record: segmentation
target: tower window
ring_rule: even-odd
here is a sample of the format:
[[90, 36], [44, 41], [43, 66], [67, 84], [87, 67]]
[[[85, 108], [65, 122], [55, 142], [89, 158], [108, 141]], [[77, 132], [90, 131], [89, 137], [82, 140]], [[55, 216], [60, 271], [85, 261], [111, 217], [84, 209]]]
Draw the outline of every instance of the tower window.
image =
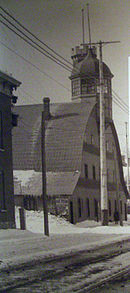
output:
[[74, 80], [72, 82], [72, 95], [75, 96], [80, 94], [80, 80], [78, 79]]
[[90, 79], [89, 83], [86, 79], [82, 79], [81, 82], [81, 92], [82, 94], [91, 93], [95, 93], [95, 84], [92, 79], [92, 82]]

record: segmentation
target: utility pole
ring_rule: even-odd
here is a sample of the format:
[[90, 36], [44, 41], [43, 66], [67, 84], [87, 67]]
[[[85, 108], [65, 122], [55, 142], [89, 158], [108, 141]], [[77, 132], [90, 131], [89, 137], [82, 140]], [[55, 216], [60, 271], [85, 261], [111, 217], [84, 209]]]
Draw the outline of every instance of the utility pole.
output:
[[48, 210], [47, 203], [46, 186], [46, 160], [45, 143], [45, 113], [46, 112], [42, 111], [41, 128], [41, 149], [42, 165], [42, 199], [43, 205], [44, 221], [44, 234], [47, 236], [49, 236], [49, 232], [48, 217]]
[[108, 215], [108, 203], [107, 184], [107, 176], [106, 157], [106, 148], [105, 129], [105, 109], [104, 90], [104, 83], [103, 70], [102, 51], [102, 46], [108, 44], [115, 43], [119, 43], [119, 41], [112, 41], [104, 42], [100, 41], [95, 43], [91, 42], [90, 44], [91, 39], [90, 37], [89, 43], [85, 44], [91, 47], [93, 45], [98, 45], [99, 47], [99, 74], [100, 94], [100, 103], [99, 101], [100, 107], [100, 182], [101, 202], [101, 217], [102, 225], [108, 225], [108, 220], [109, 222]]
[[129, 193], [129, 159], [128, 144], [128, 122], [125, 122], [126, 128], [126, 153], [127, 167], [127, 189]]
[[101, 182], [100, 186], [101, 198], [101, 209], [102, 225], [108, 225], [108, 204], [107, 185], [107, 176], [106, 157], [106, 148], [105, 129], [105, 109], [104, 90], [104, 84], [103, 71], [102, 52], [102, 43], [100, 40], [99, 45], [99, 69], [100, 87], [100, 178]]

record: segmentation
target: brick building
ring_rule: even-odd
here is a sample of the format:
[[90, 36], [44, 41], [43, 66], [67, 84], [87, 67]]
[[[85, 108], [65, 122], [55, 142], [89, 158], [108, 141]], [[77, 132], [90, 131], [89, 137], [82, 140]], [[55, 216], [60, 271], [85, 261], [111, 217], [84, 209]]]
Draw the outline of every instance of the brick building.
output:
[[15, 228], [14, 202], [13, 181], [13, 176], [12, 153], [12, 127], [16, 125], [17, 115], [13, 114], [11, 110], [12, 105], [16, 102], [16, 98], [13, 94], [13, 90], [17, 88], [20, 84], [20, 82], [8, 75], [0, 71], [0, 228]]
[[[46, 113], [46, 134], [45, 138], [46, 146], [46, 159], [47, 177], [49, 178], [49, 171], [55, 177], [56, 183], [55, 187], [51, 188], [53, 180], [48, 180], [48, 197], [54, 197], [59, 207], [59, 198], [66, 198], [64, 209], [68, 210], [68, 215], [70, 222], [74, 223], [88, 219], [100, 220], [101, 216], [100, 181], [100, 144], [99, 93], [99, 61], [97, 57], [95, 48], [90, 48], [84, 45], [83, 47], [73, 50], [73, 69], [70, 77], [72, 86], [72, 102], [63, 104], [49, 104], [49, 99], [44, 99], [44, 105], [27, 105], [17, 107], [17, 112], [21, 118], [19, 128], [15, 129], [13, 138], [14, 166], [14, 170], [34, 170], [37, 172], [41, 172], [41, 113], [43, 109]], [[127, 203], [128, 192], [125, 183], [123, 174], [122, 161], [118, 138], [112, 117], [112, 87], [111, 82], [113, 75], [107, 65], [103, 63], [104, 90], [105, 102], [105, 127], [106, 147], [107, 169], [107, 184], [109, 220], [114, 221], [114, 212], [118, 211], [120, 216], [126, 220], [127, 218]], [[31, 185], [24, 192], [24, 198], [30, 192], [34, 199], [36, 187], [40, 184], [40, 179], [37, 179], [37, 185], [35, 180], [31, 180]], [[64, 180], [70, 176], [70, 180]], [[34, 182], [35, 181], [35, 190], [34, 187]]]

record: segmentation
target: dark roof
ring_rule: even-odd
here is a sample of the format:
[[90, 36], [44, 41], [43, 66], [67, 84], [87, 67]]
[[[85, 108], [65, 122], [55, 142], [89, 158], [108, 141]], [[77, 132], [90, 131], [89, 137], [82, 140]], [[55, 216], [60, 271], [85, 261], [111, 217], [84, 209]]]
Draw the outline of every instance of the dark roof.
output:
[[129, 197], [129, 195], [126, 185], [124, 178], [122, 163], [122, 159], [121, 154], [119, 142], [117, 134], [114, 123], [112, 121], [111, 123], [111, 127], [112, 131], [115, 141], [117, 153], [117, 157], [118, 161], [119, 171], [121, 183], [125, 194], [128, 199]]
[[[89, 49], [89, 51], [87, 55], [81, 62], [77, 63], [76, 64], [72, 71], [71, 78], [73, 78], [80, 75], [81, 76], [88, 75], [90, 77], [99, 77], [99, 61], [96, 56], [96, 55], [91, 52], [91, 49]], [[113, 77], [113, 75], [110, 70], [108, 66], [103, 62], [103, 73], [104, 77]]]
[[[80, 170], [81, 166], [82, 153], [83, 145], [83, 139], [85, 130], [90, 114], [94, 107], [95, 103], [95, 99], [90, 99], [90, 101], [82, 103], [51, 104], [50, 107], [51, 117], [47, 123], [46, 121], [46, 163], [47, 171], [59, 172], [60, 171], [66, 172]], [[23, 106], [16, 106], [15, 111], [19, 116], [19, 120], [18, 127], [13, 128], [13, 156], [14, 170], [29, 170], [33, 169], [37, 171], [41, 171], [41, 113], [43, 109], [43, 105], [27, 105]]]
[[15, 88], [19, 86], [20, 86], [21, 82], [20, 82], [12, 77], [12, 76], [5, 73], [1, 71], [0, 72], [0, 81], [4, 82], [8, 82], [8, 84], [9, 84]]
[[[80, 175], [80, 172], [47, 172], [46, 176], [47, 188], [47, 195], [51, 196], [60, 195], [72, 195], [75, 188]], [[14, 194], [17, 195], [21, 195], [19, 194], [26, 195], [41, 196], [42, 194], [42, 173], [40, 172], [33, 172], [30, 178], [29, 176], [27, 181], [23, 180], [24, 181], [21, 180], [21, 189], [19, 189], [19, 181], [17, 180], [21, 179], [21, 173], [19, 175], [19, 171], [15, 171], [15, 177], [18, 179], [14, 181]], [[23, 179], [26, 175], [26, 171], [22, 171], [23, 173]]]

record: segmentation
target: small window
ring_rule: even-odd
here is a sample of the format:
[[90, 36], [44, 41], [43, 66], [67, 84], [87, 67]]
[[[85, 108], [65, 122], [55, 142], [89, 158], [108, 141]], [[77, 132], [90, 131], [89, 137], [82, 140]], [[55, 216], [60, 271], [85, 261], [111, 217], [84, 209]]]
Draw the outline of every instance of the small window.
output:
[[81, 200], [82, 199], [78, 198], [78, 213], [79, 219], [81, 216]]
[[5, 210], [6, 209], [5, 200], [5, 192], [4, 179], [4, 175], [3, 171], [0, 171], [0, 210]]
[[75, 96], [80, 94], [80, 80], [78, 79], [74, 80], [72, 82], [72, 95]]
[[88, 165], [86, 164], [84, 165], [85, 177], [88, 178]]
[[91, 140], [91, 144], [94, 144], [94, 137], [91, 133], [91, 138], [90, 136]]
[[115, 199], [115, 211], [117, 211], [117, 201]]
[[0, 148], [4, 147], [3, 146], [3, 132], [2, 119], [2, 114], [0, 111]]
[[111, 201], [109, 199], [109, 216], [111, 216]]
[[94, 181], [96, 178], [96, 170], [95, 166], [92, 166], [93, 176]]
[[95, 198], [94, 200], [94, 214], [97, 219], [98, 217], [98, 202]]
[[120, 212], [122, 215], [122, 201], [120, 201]]
[[90, 209], [89, 198], [87, 198], [86, 201], [87, 215], [89, 218], [90, 216]]

